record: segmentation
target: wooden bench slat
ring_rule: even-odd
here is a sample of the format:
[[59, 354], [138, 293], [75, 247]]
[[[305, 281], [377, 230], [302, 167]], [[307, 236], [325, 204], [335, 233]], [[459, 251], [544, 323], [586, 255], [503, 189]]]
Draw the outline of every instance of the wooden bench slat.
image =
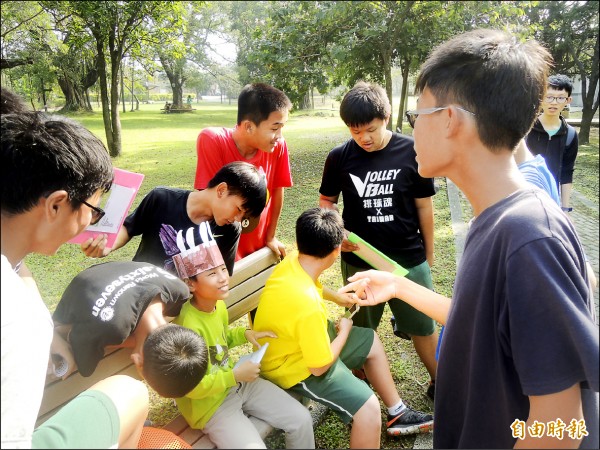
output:
[[[47, 386], [44, 391], [44, 395], [38, 416], [44, 416], [51, 411], [61, 406], [94, 384], [110, 376], [118, 373], [132, 366], [135, 371], [135, 367], [130, 359], [131, 349], [118, 349], [118, 350], [103, 358], [99, 363], [93, 374], [89, 377], [84, 377], [77, 373], [72, 374], [66, 381], [58, 380], [53, 382]], [[44, 417], [45, 420], [50, 417]]]
[[231, 289], [246, 280], [252, 277], [258, 273], [272, 266], [276, 265], [278, 261], [275, 255], [268, 247], [264, 247], [240, 260], [235, 263], [233, 274], [230, 280], [230, 289]]
[[258, 306], [259, 299], [263, 289], [261, 288], [260, 290], [253, 293], [246, 297], [244, 302], [239, 302], [233, 305], [228, 308], [230, 323], [242, 317], [250, 311], [254, 309]]

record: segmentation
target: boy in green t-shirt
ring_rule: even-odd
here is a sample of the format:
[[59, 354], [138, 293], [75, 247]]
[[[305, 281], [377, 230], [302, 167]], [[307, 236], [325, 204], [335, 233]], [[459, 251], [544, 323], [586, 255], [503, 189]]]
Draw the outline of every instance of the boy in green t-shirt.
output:
[[[209, 349], [209, 359], [207, 373], [198, 386], [183, 397], [176, 399], [178, 408], [191, 427], [202, 429], [218, 448], [266, 448], [259, 433], [248, 416], [259, 418], [274, 427], [285, 431], [287, 448], [314, 448], [314, 439], [311, 416], [307, 408], [276, 385], [259, 377], [261, 364], [248, 361], [235, 365], [229, 354], [229, 348], [249, 342], [260, 348], [257, 338], [277, 336], [271, 331], [258, 332], [241, 327], [229, 328], [227, 307], [222, 299], [228, 296], [229, 275], [220, 252], [206, 223], [201, 223], [199, 234], [204, 241], [198, 245], [194, 242], [184, 243], [182, 230], [178, 237], [172, 236], [172, 242], [176, 242], [181, 253], [173, 255], [173, 262], [180, 277], [186, 282], [192, 295], [191, 299], [183, 305], [181, 313], [173, 322], [195, 331], [203, 337]], [[193, 240], [193, 233], [189, 229], [185, 236]], [[173, 229], [167, 231], [173, 235]]]

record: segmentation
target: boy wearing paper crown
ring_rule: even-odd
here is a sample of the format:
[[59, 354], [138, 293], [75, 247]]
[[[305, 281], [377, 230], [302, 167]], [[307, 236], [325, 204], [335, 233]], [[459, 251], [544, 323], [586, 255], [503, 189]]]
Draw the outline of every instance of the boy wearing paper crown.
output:
[[269, 331], [257, 332], [243, 327], [229, 328], [228, 312], [223, 300], [228, 294], [229, 276], [221, 254], [207, 223], [203, 222], [199, 226], [200, 242], [196, 241], [193, 229], [183, 230], [176, 231], [171, 227], [163, 227], [161, 238], [166, 248], [173, 248], [173, 242], [179, 251], [173, 255], [173, 263], [180, 277], [186, 282], [192, 295], [190, 301], [184, 304], [179, 315], [174, 322], [195, 331], [204, 338], [209, 348], [209, 358], [207, 374], [195, 388], [183, 397], [176, 399], [178, 408], [191, 427], [202, 429], [218, 448], [266, 448], [259, 433], [248, 416], [259, 418], [274, 427], [286, 431], [286, 448], [314, 448], [314, 439], [311, 415], [303, 405], [277, 386], [259, 377], [261, 364], [247, 361], [235, 366], [229, 356], [229, 348], [249, 342], [260, 348], [257, 338], [277, 336]]

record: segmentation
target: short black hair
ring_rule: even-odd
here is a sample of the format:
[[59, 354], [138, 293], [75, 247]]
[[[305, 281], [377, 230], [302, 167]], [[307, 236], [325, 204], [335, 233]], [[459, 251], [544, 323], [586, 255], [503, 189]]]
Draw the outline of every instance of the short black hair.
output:
[[548, 87], [558, 90], [565, 90], [570, 98], [572, 93], [573, 85], [570, 79], [565, 75], [559, 74], [555, 74], [557, 75], [552, 75], [548, 77]]
[[318, 207], [305, 210], [298, 218], [296, 222], [296, 239], [299, 253], [319, 258], [323, 258], [327, 256], [341, 244], [344, 236], [344, 226], [342, 218], [337, 211]]
[[34, 207], [42, 197], [46, 197], [57, 190], [65, 190], [68, 194], [73, 209], [79, 208], [80, 204], [99, 190], [108, 191], [111, 187], [113, 179], [112, 163], [106, 148], [101, 140], [79, 123], [65, 117], [30, 111], [26, 111], [18, 114], [7, 114], [1, 116], [2, 179], [1, 210], [3, 214], [12, 215], [24, 213]]
[[435, 48], [422, 66], [416, 82], [416, 92], [422, 92], [428, 87], [440, 106], [456, 104], [475, 114], [477, 129], [481, 142], [491, 150], [506, 148], [514, 149], [520, 140], [527, 134], [537, 117], [545, 91], [548, 72], [552, 59], [549, 52], [535, 40], [520, 42], [517, 37], [499, 30], [477, 29], [457, 36]]
[[206, 373], [208, 365], [208, 350], [204, 339], [198, 334], [192, 330], [175, 324], [166, 324], [152, 331], [148, 336], [143, 347], [143, 376], [150, 386], [161, 396], [167, 398], [176, 398], [183, 397], [198, 385]]
[[288, 111], [292, 109], [292, 104], [286, 94], [273, 86], [263, 83], [255, 83], [244, 86], [238, 98], [238, 109], [237, 122], [238, 126], [243, 120], [249, 120], [257, 126], [268, 118], [273, 111]]
[[267, 196], [266, 176], [253, 165], [249, 163], [240, 161], [225, 164], [213, 177], [209, 182], [207, 187], [210, 188], [217, 186], [220, 182], [226, 182], [228, 189], [228, 195], [235, 195], [239, 196], [244, 200], [243, 205], [250, 216], [257, 217], [261, 214], [266, 204]]
[[379, 85], [363, 81], [359, 81], [355, 85], [344, 97], [340, 105], [340, 116], [346, 125], [354, 127], [367, 124], [376, 119], [384, 120], [390, 117], [391, 113], [391, 106], [386, 91]]
[[0, 90], [0, 113], [1, 115], [13, 113], [15, 114], [31, 110], [27, 106], [22, 98], [17, 94], [11, 90], [3, 86]]

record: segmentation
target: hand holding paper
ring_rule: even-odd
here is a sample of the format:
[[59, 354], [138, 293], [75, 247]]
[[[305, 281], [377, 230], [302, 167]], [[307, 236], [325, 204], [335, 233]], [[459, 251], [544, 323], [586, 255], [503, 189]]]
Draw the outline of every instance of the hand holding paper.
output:
[[255, 364], [259, 364], [264, 356], [265, 353], [270, 343], [266, 343], [256, 351], [252, 353], [244, 355], [240, 358], [234, 366], [234, 369], [238, 368], [243, 362], [249, 361]]
[[81, 233], [68, 242], [78, 244], [90, 241], [90, 250], [82, 249], [87, 256], [95, 257], [104, 256], [108, 253], [108, 248], [112, 248], [124, 221], [144, 178], [143, 174], [136, 173], [116, 168], [114, 168], [114, 180], [107, 200], [105, 204], [100, 206], [105, 210], [105, 216], [95, 225], [90, 225]]
[[354, 233], [350, 233], [347, 239], [351, 242], [359, 245], [359, 249], [353, 252], [355, 254], [368, 263], [376, 269], [390, 272], [399, 276], [405, 276], [408, 272], [407, 270], [358, 236]]

